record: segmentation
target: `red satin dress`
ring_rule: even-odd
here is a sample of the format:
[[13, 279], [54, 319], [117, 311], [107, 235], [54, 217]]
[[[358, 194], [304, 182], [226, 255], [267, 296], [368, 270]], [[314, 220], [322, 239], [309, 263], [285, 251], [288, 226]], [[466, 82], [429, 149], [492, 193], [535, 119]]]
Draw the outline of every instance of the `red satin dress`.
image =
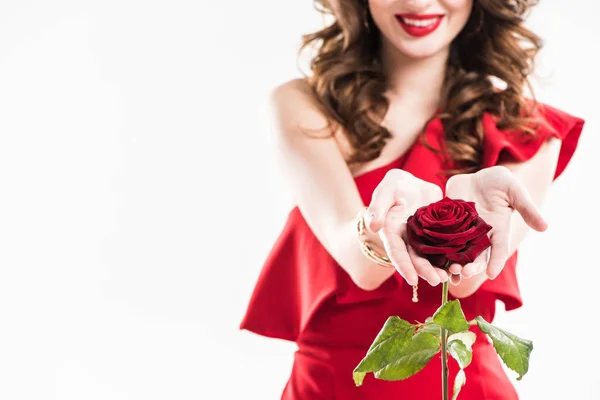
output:
[[[281, 398], [285, 400], [398, 400], [402, 399], [439, 400], [441, 391], [441, 363], [439, 354], [421, 371], [409, 379], [401, 381], [382, 381], [368, 374], [362, 386], [355, 387], [351, 373], [358, 364], [388, 317], [395, 315], [411, 322], [422, 322], [438, 308], [441, 300], [441, 285], [432, 287], [422, 280], [419, 285], [419, 303], [412, 303], [412, 289], [397, 273], [374, 291], [362, 291], [328, 253], [317, 239], [296, 206], [290, 213], [284, 228], [267, 259], [250, 300], [241, 328], [264, 336], [294, 341], [298, 346], [291, 374]], [[575, 150], [584, 124], [583, 120], [547, 106], [539, 110], [545, 123], [539, 125], [536, 139], [525, 143], [516, 135], [497, 129], [494, 117], [484, 115], [483, 167], [489, 167], [505, 161], [524, 161], [530, 159], [539, 149], [545, 140], [552, 136], [563, 139], [555, 177], [563, 172]], [[465, 370], [467, 381], [459, 396], [460, 400], [518, 400], [517, 393], [505, 373], [496, 352], [483, 333], [473, 327], [478, 339], [473, 347], [473, 361]], [[445, 178], [439, 173], [443, 168], [443, 158], [418, 141], [396, 161], [354, 178], [365, 205], [369, 204], [375, 188], [390, 169], [401, 168], [420, 178], [445, 188]], [[468, 320], [480, 315], [488, 321], [493, 321], [497, 299], [502, 301], [508, 311], [522, 306], [516, 272], [517, 253], [508, 260], [499, 277], [483, 284], [477, 292], [460, 302]], [[439, 149], [443, 142], [443, 129], [440, 119], [433, 119], [425, 133], [428, 143]], [[450, 387], [459, 368], [454, 360], [449, 358]]]

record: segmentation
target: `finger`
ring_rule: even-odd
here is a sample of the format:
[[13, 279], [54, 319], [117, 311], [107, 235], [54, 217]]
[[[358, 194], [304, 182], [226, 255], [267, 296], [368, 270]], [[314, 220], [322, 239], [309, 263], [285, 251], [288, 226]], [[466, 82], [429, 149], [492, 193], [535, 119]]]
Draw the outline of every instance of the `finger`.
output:
[[487, 274], [489, 279], [495, 279], [500, 273], [504, 267], [509, 255], [509, 230], [504, 231], [493, 231], [490, 238], [491, 244], [491, 249], [490, 256], [487, 268]]
[[376, 233], [382, 229], [388, 211], [394, 204], [394, 186], [392, 183], [391, 179], [384, 179], [374, 191], [372, 197], [371, 202], [365, 213], [365, 222], [366, 226], [371, 232]]
[[392, 232], [384, 228], [379, 234], [389, 258], [392, 263], [400, 275], [412, 286], [416, 285], [418, 282], [418, 277], [405, 244], [398, 233]]
[[436, 286], [440, 283], [441, 279], [436, 270], [431, 264], [428, 260], [419, 256], [411, 246], [408, 246], [408, 252], [412, 262], [418, 275], [424, 279], [432, 286]]
[[509, 202], [512, 208], [516, 210], [521, 216], [528, 226], [537, 231], [542, 232], [546, 230], [548, 226], [548, 224], [539, 212], [537, 207], [531, 198], [527, 190], [517, 179], [513, 179], [509, 185], [507, 192]]
[[463, 268], [463, 266], [459, 264], [454, 263], [450, 265], [450, 266], [447, 273], [450, 284], [454, 285], [455, 286], [459, 284], [460, 284], [462, 275], [461, 275]]
[[485, 271], [488, 264], [488, 256], [489, 250], [485, 250], [471, 263], [466, 264], [463, 268], [462, 272], [462, 276], [467, 279], [471, 278]]
[[462, 275], [458, 274], [458, 275], [451, 274], [449, 280], [451, 285], [456, 286], [460, 284], [462, 280]]
[[446, 282], [449, 280], [449, 276], [447, 272], [446, 271], [439, 268], [434, 268], [436, 272], [440, 278], [440, 282]]
[[449, 267], [448, 271], [450, 274], [454, 274], [456, 275], [461, 274], [463, 268], [462, 265], [454, 263]]
[[425, 200], [423, 203], [425, 205], [437, 202], [438, 201], [443, 199], [443, 193], [442, 189], [438, 186], [434, 184], [433, 184], [426, 186], [426, 192], [423, 196]]

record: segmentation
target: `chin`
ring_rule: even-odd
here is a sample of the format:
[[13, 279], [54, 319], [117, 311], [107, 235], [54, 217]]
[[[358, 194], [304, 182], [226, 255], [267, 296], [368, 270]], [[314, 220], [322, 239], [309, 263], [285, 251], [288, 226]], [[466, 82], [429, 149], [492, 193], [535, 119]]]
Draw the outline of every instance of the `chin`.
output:
[[449, 46], [438, 44], [430, 44], [420, 43], [414, 45], [404, 44], [400, 44], [396, 46], [399, 52], [406, 57], [414, 59], [421, 59], [433, 57], [440, 54], [448, 54]]

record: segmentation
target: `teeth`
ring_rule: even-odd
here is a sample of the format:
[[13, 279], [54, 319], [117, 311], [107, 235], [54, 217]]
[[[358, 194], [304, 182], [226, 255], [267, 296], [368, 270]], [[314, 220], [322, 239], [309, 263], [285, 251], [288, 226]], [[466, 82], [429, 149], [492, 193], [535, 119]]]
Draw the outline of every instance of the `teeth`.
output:
[[423, 20], [419, 20], [413, 19], [403, 18], [403, 21], [408, 25], [410, 25], [420, 27], [424, 27], [429, 26], [437, 22], [438, 18], [434, 18]]

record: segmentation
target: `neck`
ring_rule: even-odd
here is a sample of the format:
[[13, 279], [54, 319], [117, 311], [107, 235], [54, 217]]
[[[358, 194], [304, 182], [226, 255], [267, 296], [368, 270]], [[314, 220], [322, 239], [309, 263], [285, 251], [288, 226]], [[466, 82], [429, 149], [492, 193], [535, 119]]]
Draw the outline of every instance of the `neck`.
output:
[[391, 43], [383, 39], [381, 54], [382, 67], [389, 86], [390, 95], [399, 100], [436, 110], [439, 106], [442, 88], [444, 81], [449, 50], [441, 51], [432, 56], [423, 58], [410, 58], [403, 54]]

